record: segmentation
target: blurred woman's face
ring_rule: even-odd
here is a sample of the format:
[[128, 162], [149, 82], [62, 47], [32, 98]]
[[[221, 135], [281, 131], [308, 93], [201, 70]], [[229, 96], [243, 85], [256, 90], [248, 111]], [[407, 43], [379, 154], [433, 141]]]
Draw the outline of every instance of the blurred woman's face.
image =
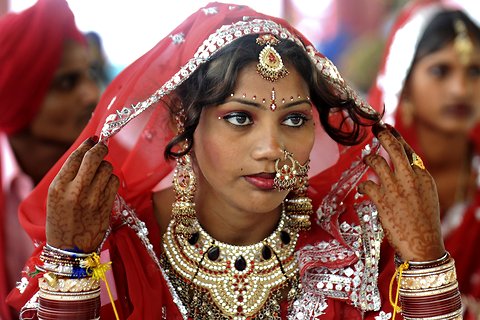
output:
[[46, 95], [39, 112], [30, 127], [31, 133], [37, 138], [43, 140], [68, 146], [73, 143], [88, 122], [100, 96], [100, 90], [98, 84], [92, 74], [90, 62], [87, 49], [85, 46], [73, 41], [69, 41], [65, 43], [61, 62], [55, 73], [49, 90]]
[[480, 47], [476, 46], [470, 57], [470, 61], [466, 64], [461, 63], [457, 52], [452, 43], [443, 48], [420, 59], [413, 68], [403, 98], [411, 104], [415, 125], [426, 125], [432, 128], [451, 134], [467, 134], [480, 119]]

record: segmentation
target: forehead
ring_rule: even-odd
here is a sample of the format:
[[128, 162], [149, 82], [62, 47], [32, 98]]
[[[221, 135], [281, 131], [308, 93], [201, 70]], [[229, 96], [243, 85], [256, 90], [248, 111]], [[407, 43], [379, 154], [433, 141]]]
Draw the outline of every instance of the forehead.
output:
[[[450, 43], [443, 47], [438, 50], [426, 55], [418, 61], [420, 62], [435, 63], [445, 61], [450, 62], [448, 61], [455, 62], [461, 64], [458, 58], [459, 52], [454, 46], [454, 42], [450, 42]], [[478, 43], [474, 43], [473, 49], [470, 54], [471, 62], [478, 64], [480, 61], [480, 46]]]
[[88, 62], [88, 52], [86, 46], [75, 41], [69, 40], [64, 43], [63, 52], [60, 67], [66, 68], [76, 66]]
[[240, 72], [235, 85], [234, 92], [239, 94], [246, 93], [251, 93], [260, 96], [270, 96], [273, 87], [274, 87], [278, 97], [285, 96], [292, 96], [300, 95], [305, 96], [309, 94], [309, 89], [306, 82], [292, 65], [287, 64], [286, 67], [289, 73], [288, 75], [274, 82], [265, 79], [257, 73], [256, 63], [253, 63], [248, 65], [243, 69]]

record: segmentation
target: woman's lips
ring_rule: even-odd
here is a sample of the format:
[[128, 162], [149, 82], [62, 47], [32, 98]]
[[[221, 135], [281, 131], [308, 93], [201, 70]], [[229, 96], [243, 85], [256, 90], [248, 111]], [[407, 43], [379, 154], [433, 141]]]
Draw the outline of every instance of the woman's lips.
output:
[[274, 187], [274, 181], [275, 173], [260, 173], [258, 174], [257, 174], [245, 176], [245, 179], [251, 184], [260, 189], [265, 190], [272, 190]]
[[448, 106], [444, 109], [447, 114], [454, 117], [459, 118], [467, 118], [471, 117], [474, 113], [473, 107], [467, 104], [455, 104], [457, 105], [452, 105]]

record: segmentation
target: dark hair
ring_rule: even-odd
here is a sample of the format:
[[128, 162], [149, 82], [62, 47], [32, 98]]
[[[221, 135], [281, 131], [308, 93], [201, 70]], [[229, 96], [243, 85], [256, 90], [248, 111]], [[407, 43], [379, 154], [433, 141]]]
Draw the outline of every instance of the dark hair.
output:
[[[166, 148], [165, 153], [165, 158], [174, 158], [187, 154], [193, 145], [193, 134], [198, 124], [202, 108], [222, 104], [233, 91], [238, 75], [242, 69], [253, 62], [257, 63], [259, 54], [263, 47], [255, 43], [258, 35], [247, 35], [224, 47], [212, 57], [210, 61], [200, 67], [181, 85], [177, 88], [176, 101], [169, 101], [169, 106], [173, 115], [177, 115], [182, 107], [185, 113], [184, 132], [178, 135], [170, 141]], [[326, 81], [312, 62], [305, 50], [290, 40], [283, 40], [274, 47], [281, 56], [284, 63], [294, 67], [309, 85], [310, 95], [311, 100], [318, 110], [321, 123], [327, 133], [337, 142], [347, 145], [353, 145], [359, 143], [364, 137], [361, 127], [373, 124], [379, 120], [379, 116], [368, 114], [361, 110], [352, 99], [341, 99], [334, 95], [333, 89]], [[340, 125], [331, 125], [330, 113], [333, 108], [341, 116]], [[174, 150], [181, 142], [187, 142], [187, 147], [178, 152]]]
[[411, 65], [409, 73], [420, 59], [443, 48], [455, 40], [457, 33], [454, 26], [456, 21], [461, 20], [466, 26], [469, 36], [477, 45], [480, 44], [480, 29], [463, 11], [457, 10], [448, 10], [446, 11], [442, 11], [436, 14], [428, 25], [419, 41], [415, 55]]

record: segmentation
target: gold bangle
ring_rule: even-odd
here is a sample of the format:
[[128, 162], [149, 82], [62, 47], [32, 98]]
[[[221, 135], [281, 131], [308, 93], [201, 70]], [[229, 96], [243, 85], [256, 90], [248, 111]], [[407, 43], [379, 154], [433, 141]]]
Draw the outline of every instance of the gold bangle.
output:
[[[410, 269], [422, 269], [434, 267], [442, 265], [451, 259], [449, 252], [445, 252], [440, 258], [434, 260], [426, 261], [408, 261]], [[396, 254], [394, 260], [397, 267], [403, 263], [402, 259], [397, 255]]]
[[445, 286], [441, 288], [434, 290], [410, 290], [402, 288], [401, 287], [399, 291], [400, 297], [425, 297], [437, 295], [445, 293], [450, 291], [457, 290], [458, 290], [458, 283], [456, 282], [448, 286]]
[[100, 288], [97, 289], [89, 292], [71, 293], [63, 293], [65, 292], [60, 293], [56, 292], [46, 291], [42, 289], [39, 290], [39, 297], [49, 300], [56, 301], [80, 301], [94, 299], [99, 297], [100, 295]]
[[47, 243], [44, 247], [44, 250], [49, 250], [47, 251], [55, 252], [61, 255], [71, 257], [81, 258], [85, 258], [89, 256], [90, 254], [91, 253], [86, 253], [69, 251], [60, 249], [52, 246]]
[[419, 269], [410, 269], [410, 265], [409, 264], [409, 268], [403, 271], [402, 276], [408, 276], [412, 277], [419, 276], [426, 276], [434, 274], [440, 274], [440, 273], [448, 271], [450, 269], [454, 269], [455, 265], [454, 259], [450, 259], [448, 262], [439, 266], [429, 268]]
[[52, 292], [62, 292], [66, 293], [70, 292], [72, 293], [85, 292], [89, 292], [98, 289], [100, 286], [100, 279], [86, 278], [74, 279], [56, 278], [56, 284], [49, 283], [48, 279], [43, 278], [39, 278], [39, 287], [44, 290]]
[[456, 273], [453, 267], [445, 272], [433, 274], [429, 274], [424, 276], [416, 276], [412, 277], [404, 274], [401, 279], [400, 284], [400, 289], [417, 290], [427, 289], [434, 288], [438, 288], [443, 286], [447, 286], [457, 281]]

